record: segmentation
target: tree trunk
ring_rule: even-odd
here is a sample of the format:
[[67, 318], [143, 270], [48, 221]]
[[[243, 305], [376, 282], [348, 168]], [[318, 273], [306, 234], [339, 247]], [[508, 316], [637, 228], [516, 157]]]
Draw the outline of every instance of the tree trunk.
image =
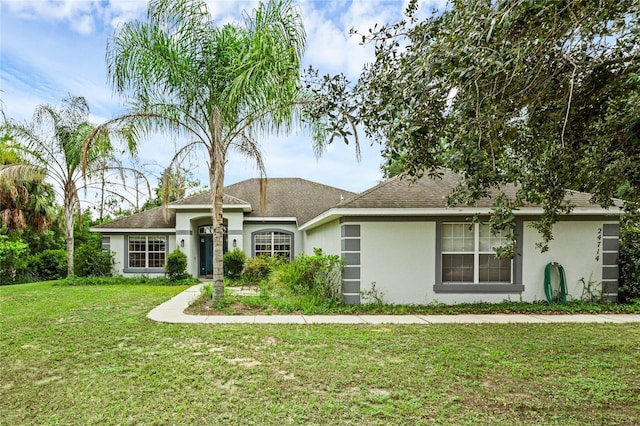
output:
[[64, 202], [65, 235], [67, 254], [67, 264], [68, 262], [67, 275], [69, 277], [74, 275], [74, 203], [74, 197], [66, 195]]
[[210, 154], [210, 186], [213, 200], [212, 205], [213, 248], [213, 287], [212, 298], [214, 302], [220, 300], [224, 297], [223, 264], [223, 210], [224, 176], [224, 154], [219, 147], [215, 147]]

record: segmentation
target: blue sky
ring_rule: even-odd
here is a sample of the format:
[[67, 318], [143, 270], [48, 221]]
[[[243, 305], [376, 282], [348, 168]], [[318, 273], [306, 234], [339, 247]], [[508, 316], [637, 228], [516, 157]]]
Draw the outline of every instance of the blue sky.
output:
[[[20, 120], [29, 120], [36, 105], [44, 103], [57, 103], [69, 93], [87, 98], [95, 124], [124, 113], [125, 106], [107, 84], [104, 60], [106, 44], [118, 23], [144, 17], [147, 2], [142, 0], [1, 0], [0, 6], [0, 95], [6, 116]], [[372, 46], [360, 46], [358, 38], [349, 36], [349, 29], [354, 27], [365, 32], [374, 25], [400, 20], [407, 0], [379, 0], [325, 1], [297, 1], [302, 13], [307, 34], [306, 65], [312, 64], [323, 73], [344, 73], [355, 81], [363, 65], [373, 59]], [[363, 140], [361, 162], [357, 161], [353, 147], [336, 141], [320, 159], [315, 159], [309, 135], [302, 129], [286, 137], [267, 137], [261, 141], [268, 177], [300, 177], [357, 192], [373, 186], [380, 180], [381, 145]], [[142, 141], [138, 162], [147, 166], [150, 176], [157, 175], [168, 163], [179, 140], [164, 136]], [[253, 9], [257, 1], [208, 0], [209, 9], [215, 21], [221, 23], [240, 20], [242, 11]], [[235, 155], [231, 155], [226, 170], [226, 184], [257, 176], [253, 163]], [[193, 170], [202, 183], [208, 182], [205, 164], [192, 164]], [[423, 5], [421, 9], [426, 10], [443, 1]], [[151, 177], [151, 183], [156, 184], [156, 177]]]

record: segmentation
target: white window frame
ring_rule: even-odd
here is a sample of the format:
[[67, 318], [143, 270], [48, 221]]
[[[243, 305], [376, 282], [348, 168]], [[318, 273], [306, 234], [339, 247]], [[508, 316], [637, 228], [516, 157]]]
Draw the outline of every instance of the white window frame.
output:
[[[150, 269], [162, 269], [166, 265], [167, 255], [167, 247], [168, 241], [166, 235], [129, 235], [127, 238], [127, 265], [129, 270]], [[131, 261], [131, 253], [144, 253], [144, 266], [132, 266]], [[164, 246], [163, 250], [160, 251], [150, 250], [149, 245], [149, 238], [156, 240], [163, 240]], [[150, 254], [162, 254], [163, 260], [161, 266], [150, 266], [149, 257]], [[144, 250], [131, 251], [131, 238], [139, 239], [140, 243], [144, 237]]]
[[[262, 255], [268, 255], [272, 257], [276, 255], [284, 255], [289, 259], [293, 259], [294, 247], [294, 234], [289, 231], [277, 229], [266, 229], [262, 230], [259, 230], [252, 233], [252, 252], [254, 257]], [[277, 251], [274, 249], [275, 243], [274, 239], [276, 234], [287, 236], [289, 239], [288, 243], [289, 247], [289, 251]], [[256, 246], [258, 245], [257, 238], [258, 237], [267, 234], [270, 236], [270, 248], [269, 252], [262, 250], [261, 249], [259, 254]]]
[[[463, 225], [467, 227], [473, 227], [473, 238], [474, 244], [473, 251], [448, 251], [442, 250], [440, 254], [442, 260], [444, 259], [444, 255], [473, 255], [474, 264], [473, 265], [473, 282], [459, 281], [443, 281], [443, 284], [463, 284], [467, 283], [478, 284], [489, 284], [493, 283], [508, 284], [514, 284], [514, 262], [512, 258], [510, 261], [510, 276], [509, 281], [494, 282], [486, 281], [480, 281], [480, 259], [481, 255], [495, 255], [496, 254], [494, 250], [486, 251], [480, 251], [480, 226], [489, 226], [478, 223], [471, 224], [463, 222], [443, 222], [442, 227], [449, 225]], [[441, 274], [444, 267], [444, 262], [441, 260]]]

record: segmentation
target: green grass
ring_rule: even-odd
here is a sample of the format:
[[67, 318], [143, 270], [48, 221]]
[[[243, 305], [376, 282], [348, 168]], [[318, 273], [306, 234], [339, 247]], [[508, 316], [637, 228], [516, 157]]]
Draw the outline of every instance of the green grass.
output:
[[615, 324], [323, 325], [231, 325], [154, 323], [144, 317], [149, 310], [183, 290], [187, 286], [116, 285], [67, 286], [40, 283], [0, 287], [0, 423], [4, 425], [29, 424], [46, 425], [136, 424], [157, 425], [228, 424], [232, 425], [335, 424], [514, 425], [525, 424], [564, 425], [634, 425], [640, 417], [640, 324]]

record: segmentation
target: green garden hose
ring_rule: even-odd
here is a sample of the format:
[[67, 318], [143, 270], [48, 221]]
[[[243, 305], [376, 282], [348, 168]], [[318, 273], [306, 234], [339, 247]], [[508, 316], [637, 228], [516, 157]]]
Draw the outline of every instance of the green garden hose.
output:
[[[566, 303], [567, 297], [566, 277], [564, 269], [561, 264], [554, 262], [549, 262], [545, 268], [545, 276], [544, 287], [547, 300], [550, 303]], [[557, 269], [559, 277], [559, 288], [552, 287], [551, 272], [553, 268]]]

